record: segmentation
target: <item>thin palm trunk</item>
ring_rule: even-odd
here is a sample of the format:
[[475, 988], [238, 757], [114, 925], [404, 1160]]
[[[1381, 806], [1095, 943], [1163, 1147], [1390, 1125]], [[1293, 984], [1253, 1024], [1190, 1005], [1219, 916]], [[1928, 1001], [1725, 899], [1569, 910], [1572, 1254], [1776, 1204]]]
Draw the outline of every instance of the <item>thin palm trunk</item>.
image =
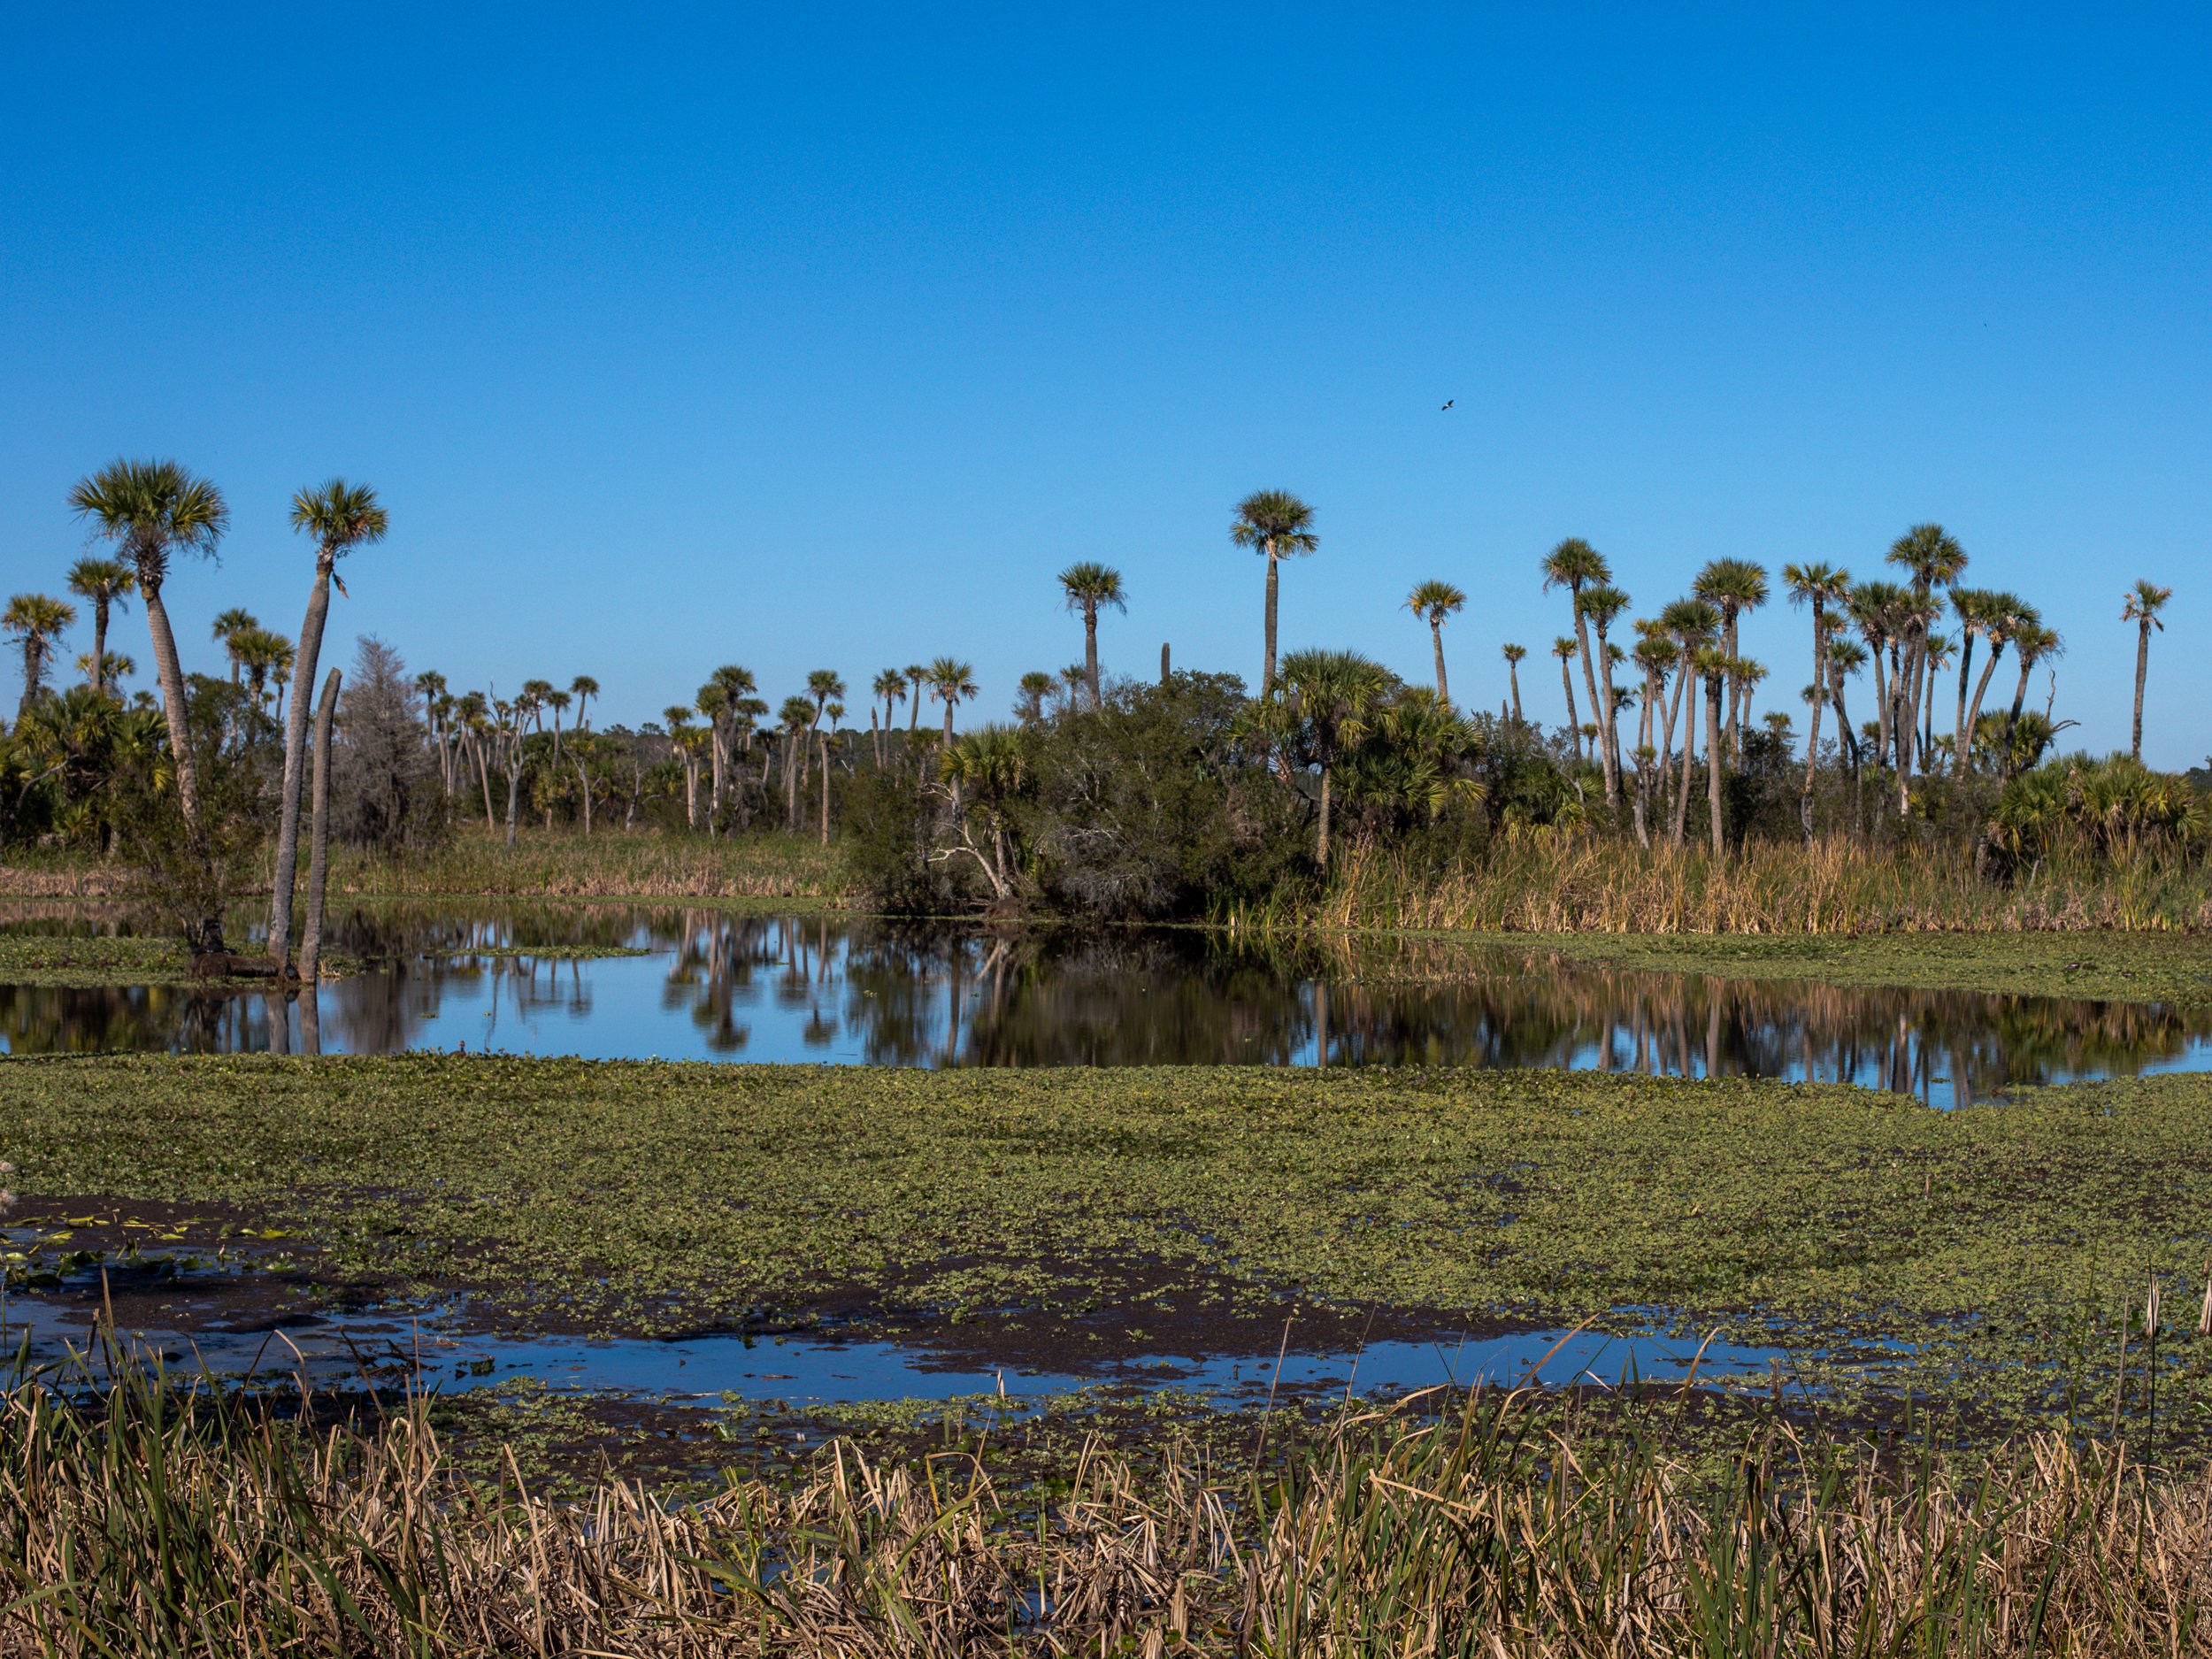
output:
[[1966, 752], [1970, 755], [1973, 737], [1978, 728], [1979, 715], [1988, 686], [1995, 670], [2004, 653], [2006, 641], [2002, 637], [1992, 641], [1989, 657], [1978, 679], [1969, 707], [1966, 731]]
[[1968, 708], [1970, 673], [1976, 635], [1971, 626], [1964, 628], [1961, 654], [1954, 737], [1955, 751], [1952, 770], [1955, 776], [1963, 776], [1969, 744]]
[[1814, 836], [1814, 790], [1821, 729], [1822, 681], [1824, 678], [1824, 610], [1816, 590], [1812, 603], [1814, 634], [1814, 681], [1809, 718], [1809, 728], [1805, 771], [1801, 793], [1801, 823], [1809, 843]]
[[[1598, 740], [1602, 742], [1606, 735], [1606, 725], [1600, 701], [1590, 646], [1587, 619], [1579, 607], [1578, 590], [1575, 614], [1578, 643], [1586, 685], [1598, 732]], [[1609, 767], [1608, 770], [1608, 786], [1609, 805], [1610, 801]]]
[[1889, 723], [1891, 705], [1884, 668], [1884, 642], [1876, 638], [1869, 641], [1870, 647], [1869, 657], [1875, 680], [1874, 693], [1877, 703], [1877, 726], [1873, 763], [1878, 769], [1886, 764], [1889, 751]]
[[1317, 857], [1319, 865], [1325, 873], [1329, 863], [1332, 805], [1332, 767], [1325, 764], [1321, 770], [1317, 846]]
[[1266, 560], [1264, 619], [1264, 650], [1262, 699], [1271, 695], [1276, 672], [1278, 633], [1279, 562], [1272, 538], [1265, 543]]
[[106, 656], [105, 647], [109, 621], [109, 603], [104, 597], [95, 600], [95, 634], [93, 664], [91, 681], [96, 693], [105, 694]]
[[1594, 681], [1593, 691], [1599, 728], [1599, 741], [1602, 747], [1601, 764], [1607, 807], [1610, 811], [1617, 806], [1620, 767], [1616, 734], [1616, 699], [1607, 630], [1601, 619], [1597, 634], [1596, 660], [1604, 669], [1601, 695]]
[[1444, 654], [1442, 650], [1440, 621], [1432, 618], [1431, 622], [1438, 701], [1448, 706], [1449, 699]]
[[592, 798], [588, 773], [584, 762], [580, 756], [572, 750], [571, 760], [579, 776], [580, 795], [585, 838], [588, 839], [592, 833]]
[[1708, 675], [1707, 683], [1708, 799], [1709, 807], [1711, 850], [1717, 858], [1723, 851], [1721, 710], [1721, 677]]
[[188, 830], [197, 833], [196, 772], [186, 722], [186, 692], [175, 641], [157, 580], [149, 582], [142, 568], [139, 587], [145, 607], [150, 643], [156, 659], [157, 677], [162, 689], [165, 719], [168, 729], [180, 810]]
[[830, 765], [827, 752], [827, 738], [826, 733], [821, 739], [820, 827], [819, 842], [826, 847], [829, 838], [830, 799]]
[[2029, 681], [2034, 664], [2034, 659], [2023, 651], [2015, 653], [2018, 659], [2019, 672], [2015, 695], [2008, 713], [2004, 732], [2002, 765], [2006, 775], [2010, 776], [2015, 768], [2014, 733], [2024, 707]]
[[1101, 681], [1097, 647], [1097, 603], [1094, 601], [1086, 601], [1083, 605], [1086, 644], [1086, 675], [1094, 710], [1101, 706]]
[[1524, 723], [1521, 699], [1517, 680], [1517, 663], [1509, 661], [1509, 671], [1511, 701], [1512, 718], [1517, 725]]
[[[288, 960], [292, 906], [296, 874], [301, 798], [308, 732], [309, 703], [304, 696], [292, 700], [287, 735], [268, 937], [270, 953], [281, 966]], [[314, 580], [295, 657], [295, 672], [303, 685], [313, 685], [328, 607], [334, 553], [327, 547], [319, 549]]]
[[479, 739], [472, 746], [483, 793], [488, 833], [495, 833], [496, 826], [493, 800], [488, 780], [488, 758], [484, 743]]
[[943, 743], [949, 748], [953, 739], [954, 714], [956, 698], [948, 695], [944, 701]]
[[516, 845], [520, 780], [523, 769], [520, 752], [520, 734], [517, 733], [513, 741], [514, 752], [510, 757], [507, 768], [508, 791], [505, 826], [505, 841], [508, 848]]
[[1861, 762], [1861, 754], [1858, 737], [1849, 720], [1845, 698], [1843, 666], [1832, 657], [1827, 668], [1828, 694], [1836, 715], [1840, 745], [1845, 752], [1848, 766], [1855, 782]]
[[[329, 792], [334, 711], [342, 675], [334, 667], [327, 675], [315, 714], [307, 903], [298, 967], [309, 997], [313, 997], [326, 906], [328, 863]], [[303, 696], [295, 705], [305, 703]]]
[[1583, 757], [1582, 740], [1570, 664], [1566, 657], [1563, 656], [1559, 658], [1568, 715], [1568, 725], [1576, 761], [1579, 763]]
[[[1682, 725], [1684, 745], [1678, 773], [1670, 771], [1665, 780], [1667, 810], [1671, 821], [1672, 840], [1678, 845], [1686, 833], [1686, 806], [1688, 776], [1694, 743], [1695, 714], [1694, 708]], [[1691, 648], [1685, 646], [1683, 660], [1676, 673], [1674, 689], [1665, 720], [1666, 743], [1671, 752], [1672, 734], [1685, 706], [1686, 688], [1694, 675], [1690, 662]]]
[[[1681, 758], [1680, 787], [1676, 796], [1671, 833], [1673, 843], [1678, 846], [1686, 841], [1689, 776], [1695, 763], [1696, 712], [1694, 706], [1689, 709], [1684, 726], [1684, 747]], [[1686, 664], [1678, 685], [1678, 694], [1681, 695], [1681, 686], [1694, 677], [1694, 669]]]
[[[1724, 721], [1732, 752], [1740, 755], [1741, 735], [1739, 681], [1732, 675], [1727, 680], [1727, 708]], [[1739, 656], [1739, 612], [1734, 605], [1724, 605], [1724, 650], [1732, 662]], [[1709, 753], [1709, 764], [1714, 757]]]
[[2139, 620], [2139, 646], [2136, 664], [2131, 752], [2132, 758], [2139, 763], [2147, 666], [2147, 655], [2153, 620], [2147, 609]]

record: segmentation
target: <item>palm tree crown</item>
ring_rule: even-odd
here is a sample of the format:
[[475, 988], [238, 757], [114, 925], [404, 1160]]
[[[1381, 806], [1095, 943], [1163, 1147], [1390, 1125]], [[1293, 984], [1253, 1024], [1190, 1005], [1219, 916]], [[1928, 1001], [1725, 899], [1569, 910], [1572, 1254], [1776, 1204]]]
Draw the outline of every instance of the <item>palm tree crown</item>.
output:
[[388, 514], [378, 502], [374, 488], [366, 485], [351, 485], [334, 478], [317, 488], [297, 492], [293, 498], [289, 519], [293, 527], [308, 534], [316, 541], [319, 556], [334, 561], [357, 547], [381, 541], [388, 532]]
[[0, 628], [19, 640], [24, 651], [24, 688], [19, 709], [26, 712], [37, 703], [42, 688], [44, 669], [55, 638], [76, 620], [75, 609], [65, 602], [42, 594], [20, 594], [12, 597], [0, 615]]

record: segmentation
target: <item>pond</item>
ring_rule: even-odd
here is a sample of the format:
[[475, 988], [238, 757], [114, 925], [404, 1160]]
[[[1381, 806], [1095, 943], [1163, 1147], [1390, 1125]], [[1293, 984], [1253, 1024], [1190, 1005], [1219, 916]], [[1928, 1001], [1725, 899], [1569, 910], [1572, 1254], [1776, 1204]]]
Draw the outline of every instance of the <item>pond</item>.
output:
[[[2212, 1065], [2212, 1018], [2148, 1004], [1825, 985], [1594, 967], [1495, 945], [1375, 941], [1351, 946], [1261, 947], [1194, 929], [998, 931], [948, 925], [916, 928], [852, 916], [737, 914], [710, 908], [388, 903], [348, 907], [334, 917], [334, 950], [365, 964], [311, 1000], [172, 986], [0, 987], [0, 1043], [12, 1054], [103, 1051], [394, 1053], [419, 1049], [629, 1058], [951, 1066], [1189, 1064], [1537, 1066], [1858, 1082], [1953, 1106], [2020, 1086]], [[52, 916], [6, 924], [12, 930], [58, 931], [116, 924]]]

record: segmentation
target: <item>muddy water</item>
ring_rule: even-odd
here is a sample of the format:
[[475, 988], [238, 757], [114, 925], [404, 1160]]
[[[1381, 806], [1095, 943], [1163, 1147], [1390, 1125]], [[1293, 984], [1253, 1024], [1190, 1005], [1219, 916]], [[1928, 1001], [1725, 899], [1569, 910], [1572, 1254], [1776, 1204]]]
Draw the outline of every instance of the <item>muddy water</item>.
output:
[[[336, 918], [334, 949], [366, 961], [366, 970], [303, 1000], [148, 986], [79, 989], [0, 985], [0, 1043], [11, 1053], [103, 1051], [390, 1053], [425, 1048], [585, 1056], [942, 1066], [1212, 1064], [1539, 1066], [1856, 1081], [1951, 1106], [2018, 1086], [2212, 1065], [2212, 1019], [2153, 1006], [1949, 992], [1870, 989], [1591, 968], [1493, 947], [1363, 946], [1356, 954], [1252, 949], [1192, 930], [997, 933], [956, 927], [902, 928], [864, 918], [737, 916], [703, 910], [480, 905], [359, 907]], [[113, 921], [46, 918], [15, 928], [111, 927]], [[577, 950], [630, 950], [637, 955], [577, 957]]]

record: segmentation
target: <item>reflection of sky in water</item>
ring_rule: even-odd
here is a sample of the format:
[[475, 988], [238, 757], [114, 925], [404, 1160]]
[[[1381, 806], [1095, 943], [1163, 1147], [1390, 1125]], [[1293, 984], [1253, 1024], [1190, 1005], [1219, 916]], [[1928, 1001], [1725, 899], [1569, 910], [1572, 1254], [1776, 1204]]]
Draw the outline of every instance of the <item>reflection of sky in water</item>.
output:
[[[576, 1056], [902, 1064], [1370, 1064], [1529, 1066], [1846, 1080], [1908, 1091], [1942, 1106], [2018, 1084], [2212, 1066], [2212, 1020], [2146, 1005], [1719, 979], [1556, 964], [1498, 949], [1418, 941], [1261, 951], [1192, 930], [993, 933], [976, 929], [900, 930], [864, 918], [587, 907], [433, 909], [411, 906], [355, 910], [335, 918], [336, 950], [381, 961], [373, 971], [321, 988], [311, 1032], [297, 1002], [288, 1008], [283, 1043], [291, 1051], [382, 1053], [426, 1048]], [[76, 991], [0, 987], [0, 1038], [11, 1052], [167, 1048], [228, 1052], [270, 1047], [273, 999], [259, 994], [212, 998], [167, 987]], [[480, 954], [514, 944], [630, 946], [649, 955], [576, 960]]]

